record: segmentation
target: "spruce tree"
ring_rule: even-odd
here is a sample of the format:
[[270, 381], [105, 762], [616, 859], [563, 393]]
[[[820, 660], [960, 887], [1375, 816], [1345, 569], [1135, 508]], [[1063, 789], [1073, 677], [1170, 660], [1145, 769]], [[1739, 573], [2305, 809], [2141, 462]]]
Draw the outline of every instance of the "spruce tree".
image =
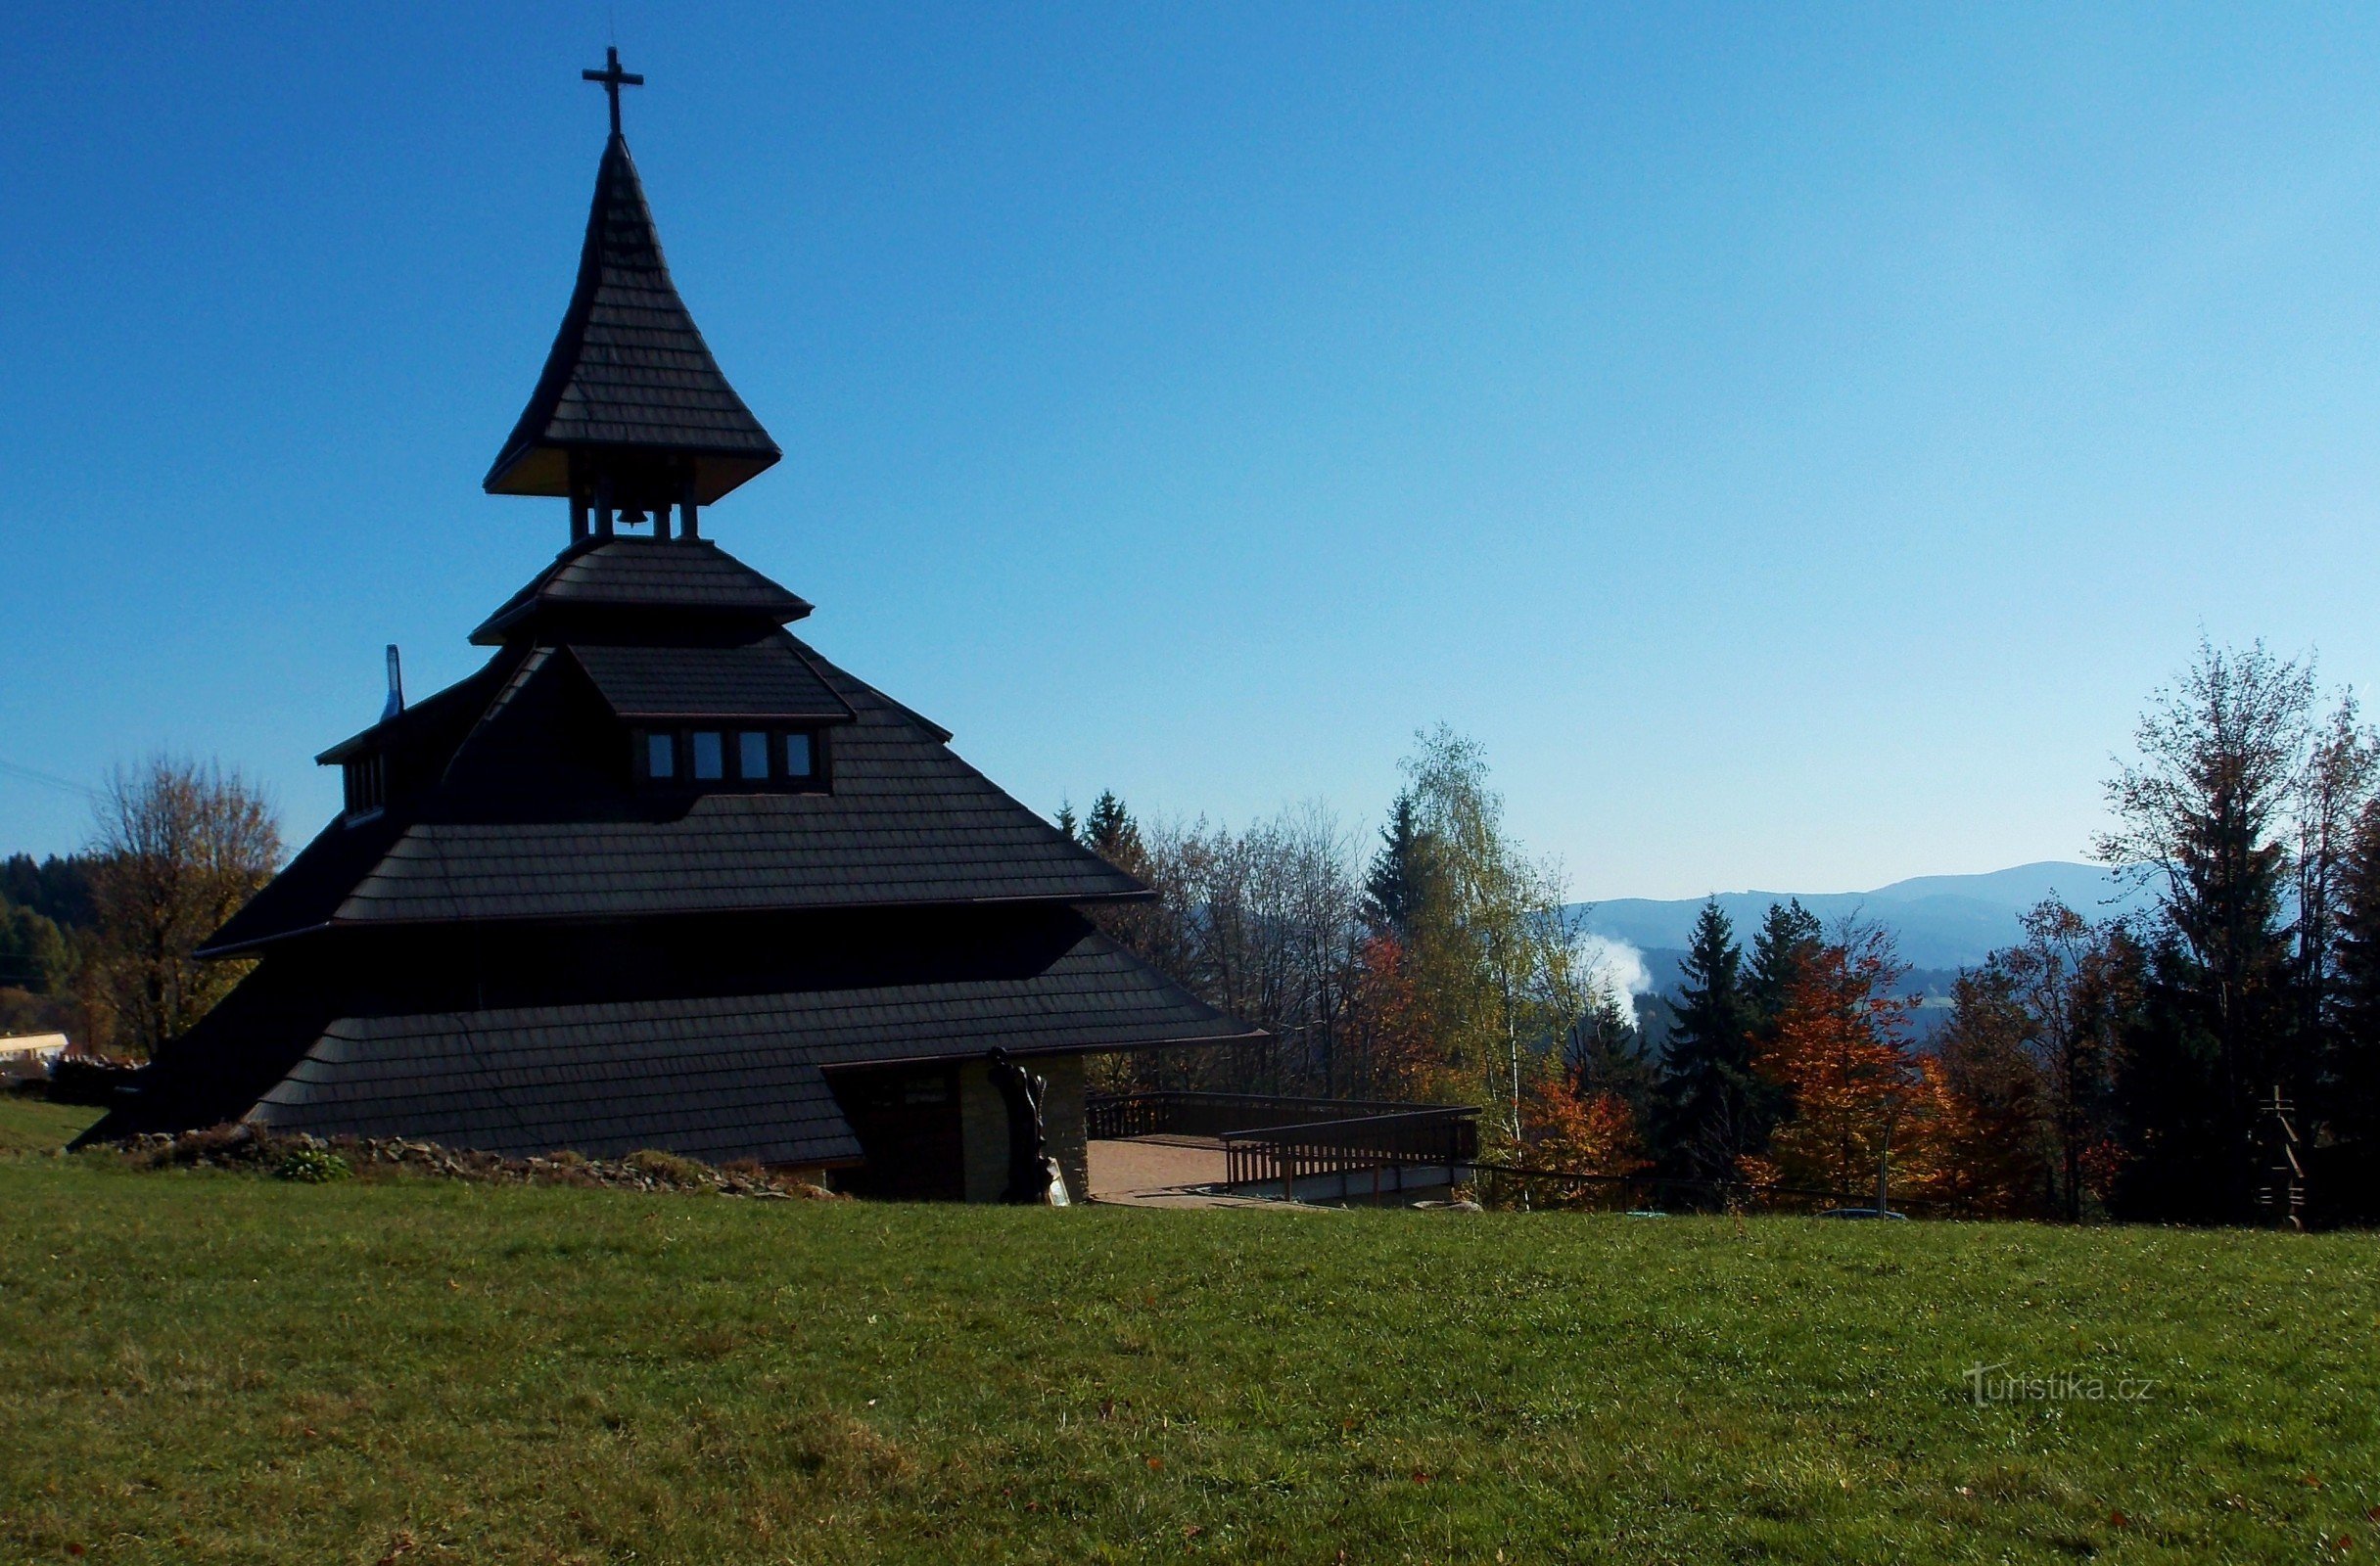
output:
[[1757, 1151], [1761, 1118], [1755, 1109], [1763, 1093], [1750, 1069], [1751, 1005], [1745, 990], [1744, 955], [1729, 920], [1713, 899], [1701, 909], [1681, 970], [1683, 978], [1657, 1092], [1654, 1123], [1657, 1161], [1664, 1173], [1675, 1178], [1716, 1182], [1729, 1178], [1741, 1154]]
[[1085, 818], [1081, 829], [1081, 841], [1110, 863], [1130, 873], [1138, 874], [1145, 864], [1146, 852], [1138, 825], [1118, 796], [1111, 790], [1103, 790]]
[[1423, 838], [1411, 790], [1400, 791], [1381, 829], [1381, 844], [1375, 855], [1367, 877], [1362, 917], [1374, 934], [1409, 938], [1421, 890]]
[[1612, 1093], [1626, 1102], [1640, 1125], [1649, 1107], [1655, 1080], [1641, 1035], [1618, 991], [1599, 978], [1592, 986], [1586, 1012], [1572, 1028], [1564, 1053], [1571, 1090], [1581, 1097]]
[[2314, 1197], [2329, 1214], [2357, 1222], [2380, 1221], [2380, 801], [2364, 806], [2357, 819], [2343, 875], [2336, 960], [2340, 1006], [2338, 1023], [2325, 1075], [2335, 1151], [2317, 1174], [2331, 1189], [2315, 1188]]
[[2136, 731], [2141, 758], [2108, 784], [2117, 828], [2096, 845], [2100, 858], [2141, 874], [2158, 893], [2142, 1013], [2119, 1055], [2115, 1093], [2127, 1156], [2114, 1201], [2120, 1217], [2179, 1221], [2245, 1221], [2257, 1217], [2259, 1101], [2279, 1085], [2306, 1116], [2318, 1094], [2311, 1068], [2320, 1048], [2300, 1027], [2292, 902], [2291, 806], [2310, 748], [2310, 671], [2305, 664], [2277, 661], [2259, 644], [2239, 653], [2206, 647], [2174, 690], [2160, 694]]
[[1823, 928], [1819, 919], [1792, 898], [1783, 903], [1771, 903], [1754, 938], [1746, 989], [1755, 1033], [1764, 1037], [1772, 1034], [1792, 985], [1823, 943]]

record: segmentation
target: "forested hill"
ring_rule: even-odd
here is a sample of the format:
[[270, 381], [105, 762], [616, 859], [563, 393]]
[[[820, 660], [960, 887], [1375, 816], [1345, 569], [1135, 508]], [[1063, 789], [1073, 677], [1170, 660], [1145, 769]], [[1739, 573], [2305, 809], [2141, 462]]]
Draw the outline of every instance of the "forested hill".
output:
[[[2100, 918], [2135, 904], [2138, 895], [2127, 895], [2108, 869], [2083, 863], [2044, 861], [1983, 874], [1917, 877], [1862, 893], [1800, 894], [1752, 892], [1719, 894], [1716, 898], [1747, 945], [1768, 907], [1793, 896], [1830, 927], [1848, 916], [1883, 924], [1895, 934], [1902, 959], [1919, 969], [1953, 969], [1982, 961], [1989, 952], [2017, 941], [2019, 914], [2054, 894], [2086, 917]], [[1615, 898], [1582, 905], [1588, 931], [1651, 951], [1688, 946], [1692, 925], [1703, 899]]]

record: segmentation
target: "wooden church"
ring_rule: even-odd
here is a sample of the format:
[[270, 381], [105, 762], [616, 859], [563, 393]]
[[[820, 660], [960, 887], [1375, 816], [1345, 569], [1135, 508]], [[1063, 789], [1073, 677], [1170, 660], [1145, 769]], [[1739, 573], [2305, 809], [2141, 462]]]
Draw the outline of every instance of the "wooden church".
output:
[[143, 1071], [94, 1137], [246, 1121], [280, 1131], [409, 1137], [516, 1156], [567, 1149], [606, 1157], [643, 1148], [808, 1171], [863, 1194], [997, 1199], [1017, 1154], [994, 1050], [1039, 1074], [1049, 1145], [1072, 1189], [1083, 1189], [1082, 1055], [1247, 1037], [1249, 1029], [1198, 1001], [1096, 930], [1085, 909], [1152, 895], [1009, 797], [951, 751], [950, 733], [834, 664], [788, 630], [812, 606], [703, 536], [704, 511], [778, 461], [779, 449], [723, 377], [674, 286], [620, 121], [617, 51], [600, 73], [613, 112], [572, 298], [536, 391], [483, 484], [490, 494], [559, 499], [569, 511], [569, 546], [471, 633], [491, 654], [477, 674], [407, 707], [394, 680], [383, 719], [317, 758], [344, 769], [347, 807], [206, 946], [205, 956], [257, 962], [224, 1003]]

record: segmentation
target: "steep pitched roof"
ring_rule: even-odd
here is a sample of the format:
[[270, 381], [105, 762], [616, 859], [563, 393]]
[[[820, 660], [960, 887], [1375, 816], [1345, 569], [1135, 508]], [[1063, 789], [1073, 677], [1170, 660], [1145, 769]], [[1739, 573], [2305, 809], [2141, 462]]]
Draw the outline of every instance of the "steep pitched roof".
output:
[[822, 1068], [881, 1060], [978, 1057], [999, 1045], [1017, 1055], [1215, 1041], [1249, 1036], [1245, 1027], [1202, 1004], [1097, 934], [1089, 934], [1048, 969], [1032, 976], [920, 985], [337, 1020], [251, 1114], [261, 1125], [318, 1134], [404, 1135], [520, 1157], [567, 1146], [597, 1157], [652, 1146], [714, 1162], [828, 1163], [857, 1158], [862, 1150], [827, 1084]]
[[[209, 941], [207, 952], [218, 955], [320, 928], [478, 921], [623, 918], [672, 914], [1036, 901], [1084, 902], [1146, 898], [1148, 889], [1063, 835], [947, 748], [948, 735], [782, 632], [775, 632], [854, 716], [832, 730], [826, 753], [832, 787], [826, 793], [708, 793], [662, 808], [618, 790], [557, 781], [557, 744], [546, 722], [565, 695], [555, 683], [577, 668], [558, 657], [527, 657], [444, 769], [448, 783], [359, 827], [333, 822], [276, 880]], [[515, 776], [529, 784], [509, 791], [490, 781]]]
[[246, 1118], [279, 1129], [333, 1135], [401, 1135], [520, 1157], [567, 1147], [604, 1157], [651, 1146], [716, 1162], [836, 1163], [862, 1151], [824, 1075], [833, 1068], [890, 1061], [979, 1057], [997, 1045], [1018, 1056], [1236, 1040], [1256, 1036], [1243, 1025], [1204, 1004], [1078, 919], [1053, 924], [1050, 943], [986, 928], [978, 941], [901, 943], [884, 957], [894, 972], [802, 973], [803, 939], [768, 944], [795, 956], [784, 975], [757, 991], [601, 995], [566, 1003], [498, 1003], [454, 1010], [330, 1012], [344, 985], [322, 986], [316, 963], [270, 958], [209, 1020], [145, 1072], [138, 1091], [90, 1133], [93, 1139]]
[[612, 134], [599, 169], [574, 295], [536, 390], [483, 484], [490, 493], [562, 495], [569, 493], [570, 452], [602, 450], [685, 459], [692, 467], [697, 502], [708, 504], [779, 460], [780, 450], [725, 380], [671, 279], [641, 184], [623, 136]]
[[616, 715], [627, 721], [676, 718], [753, 719], [846, 722], [855, 714], [784, 635], [773, 634], [740, 646], [696, 647], [573, 643], [569, 649]]
[[474, 645], [493, 646], [550, 631], [698, 616], [725, 622], [750, 622], [771, 626], [807, 618], [812, 605], [706, 539], [657, 539], [615, 536], [575, 541], [533, 580], [515, 593], [470, 635]]

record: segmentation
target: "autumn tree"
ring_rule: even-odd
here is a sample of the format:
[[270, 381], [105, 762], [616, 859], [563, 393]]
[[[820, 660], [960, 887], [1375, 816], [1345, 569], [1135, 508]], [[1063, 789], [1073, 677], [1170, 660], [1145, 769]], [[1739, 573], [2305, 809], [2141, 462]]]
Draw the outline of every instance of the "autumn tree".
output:
[[1367, 866], [1360, 844], [1326, 811], [1311, 806], [1243, 827], [1141, 820], [1108, 791], [1072, 826], [1077, 840], [1153, 888], [1158, 900], [1094, 909], [1101, 930], [1210, 1003], [1266, 1031], [1267, 1039], [1245, 1045], [1107, 1059], [1097, 1068], [1098, 1085], [1433, 1099], [1485, 1105], [1490, 1135], [1509, 1146], [1522, 1139], [1530, 1072], [1549, 1060], [1559, 1071], [1564, 1042], [1593, 1011], [1593, 979], [1575, 915], [1564, 907], [1560, 877], [1512, 842], [1477, 747], [1443, 728], [1421, 737], [1402, 791]]
[[[1767, 1161], [1747, 1163], [1786, 1183], [1849, 1193], [1873, 1188], [1889, 1150], [1897, 1149], [1913, 1110], [1922, 1113], [1921, 1082], [1909, 1036], [1910, 1001], [1897, 990], [1906, 967], [1897, 961], [1890, 935], [1881, 929], [1852, 929], [1807, 952], [1787, 985], [1772, 1034], [1756, 1058], [1760, 1070], [1792, 1102], [1791, 1116], [1774, 1131]], [[1910, 1136], [1909, 1151], [1924, 1146]]]
[[1923, 1158], [1926, 1194], [1958, 1213], [1996, 1218], [2034, 1216], [2049, 1209], [2053, 1164], [2043, 1071], [2035, 1054], [2032, 1021], [2006, 967], [1989, 962], [1955, 981], [1953, 1015], [1931, 1055], [1921, 1062], [1926, 1112], [1918, 1120], [1927, 1142]]
[[1522, 1141], [1526, 1081], [1533, 1061], [1554, 1052], [1588, 1008], [1590, 982], [1578, 920], [1565, 904], [1560, 873], [1525, 854], [1504, 825], [1502, 799], [1489, 785], [1480, 747], [1442, 725], [1422, 735], [1406, 766], [1416, 833], [1429, 844], [1429, 886], [1411, 910], [1406, 958], [1447, 1093], [1486, 1104], [1491, 1116], [1482, 1130], [1510, 1145]]
[[1616, 1193], [1610, 1182], [1650, 1169], [1636, 1113], [1623, 1093], [1597, 1087], [1565, 1071], [1541, 1068], [1530, 1072], [1524, 1089], [1524, 1134], [1520, 1153], [1527, 1169], [1595, 1177], [1594, 1181], [1575, 1184], [1530, 1182], [1532, 1205], [1606, 1207]]
[[133, 769], [118, 768], [101, 797], [93, 852], [92, 889], [98, 923], [96, 965], [117, 1017], [117, 1044], [149, 1054], [195, 1024], [243, 976], [243, 963], [201, 963], [194, 955], [201, 944], [270, 879], [282, 855], [282, 843], [275, 814], [260, 793], [239, 775], [185, 760], [155, 757]]
[[2023, 1044], [2037, 1077], [2039, 1112], [2049, 1150], [2052, 1201], [2056, 1212], [2070, 1221], [2079, 1221], [2088, 1207], [2105, 1202], [2118, 1154], [2113, 1118], [2113, 1071], [2121, 1041], [2134, 1020], [2140, 986], [2141, 951], [2123, 920], [2094, 924], [2053, 897], [2021, 916], [2022, 942], [1992, 955], [1984, 968], [1996, 993], [2016, 1010]]
[[1349, 1017], [1350, 1069], [1345, 1087], [1352, 1096], [1383, 1100], [1428, 1100], [1444, 1089], [1439, 1054], [1432, 1048], [1423, 997], [1419, 994], [1402, 938], [1385, 931], [1367, 931], [1358, 944]]

